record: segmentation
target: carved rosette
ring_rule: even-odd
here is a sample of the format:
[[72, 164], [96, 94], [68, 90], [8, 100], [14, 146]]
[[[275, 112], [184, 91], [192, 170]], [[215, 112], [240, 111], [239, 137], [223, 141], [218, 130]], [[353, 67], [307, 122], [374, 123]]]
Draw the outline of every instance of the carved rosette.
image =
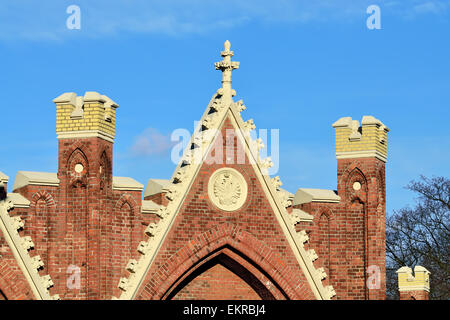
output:
[[209, 198], [215, 206], [224, 211], [234, 211], [242, 207], [247, 198], [247, 184], [244, 177], [236, 170], [231, 168], [222, 168], [215, 171], [209, 179], [208, 188], [208, 192]]

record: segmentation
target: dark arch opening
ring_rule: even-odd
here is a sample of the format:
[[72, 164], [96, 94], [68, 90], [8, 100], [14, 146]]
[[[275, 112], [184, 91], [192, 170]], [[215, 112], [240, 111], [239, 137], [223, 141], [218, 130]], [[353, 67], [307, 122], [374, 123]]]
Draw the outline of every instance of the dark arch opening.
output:
[[[278, 290], [282, 294], [286, 300], [290, 300], [288, 296], [280, 286], [274, 281], [270, 275], [266, 273], [263, 269], [252, 261], [247, 257], [229, 245], [227, 245], [215, 250], [195, 264], [180, 276], [176, 282], [167, 290], [163, 296], [164, 297], [169, 300], [173, 299], [178, 293], [192, 281], [200, 275], [211, 268], [219, 264], [221, 265], [239, 277], [255, 291], [262, 300], [275, 300], [274, 295], [270, 291], [259, 279], [243, 266], [233, 259], [224, 253], [220, 253], [216, 256], [208, 261], [201, 263], [204, 261], [210, 256], [226, 248], [243, 258], [265, 276]], [[183, 280], [178, 283], [179, 279], [181, 279], [186, 276]], [[196, 268], [200, 263], [200, 266]]]

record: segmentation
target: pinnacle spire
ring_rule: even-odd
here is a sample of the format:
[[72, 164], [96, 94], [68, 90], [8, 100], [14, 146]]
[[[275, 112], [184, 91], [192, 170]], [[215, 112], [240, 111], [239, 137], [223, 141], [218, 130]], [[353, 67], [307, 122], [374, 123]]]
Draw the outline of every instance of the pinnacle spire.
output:
[[231, 82], [231, 74], [233, 70], [239, 68], [239, 62], [231, 61], [231, 58], [234, 54], [234, 52], [230, 50], [231, 46], [230, 42], [227, 39], [224, 44], [224, 51], [221, 52], [221, 56], [223, 57], [223, 60], [215, 63], [215, 70], [222, 70], [222, 84], [223, 96], [231, 99], [232, 95]]

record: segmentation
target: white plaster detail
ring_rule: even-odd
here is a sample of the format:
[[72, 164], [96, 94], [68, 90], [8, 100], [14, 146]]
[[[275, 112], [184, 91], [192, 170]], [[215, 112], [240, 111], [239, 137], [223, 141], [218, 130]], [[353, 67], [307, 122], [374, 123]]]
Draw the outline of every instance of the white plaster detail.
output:
[[309, 249], [306, 253], [311, 262], [313, 262], [318, 259], [318, 256], [314, 249]]
[[24, 221], [18, 216], [14, 217], [12, 217], [12, 225], [16, 231], [17, 230], [18, 230], [24, 227]]
[[158, 225], [155, 223], [153, 222], [149, 224], [146, 229], [145, 232], [148, 236], [155, 236], [161, 231], [158, 229]]
[[80, 173], [84, 170], [84, 166], [80, 163], [79, 163], [75, 165], [74, 169], [76, 173]]
[[328, 300], [337, 295], [336, 294], [336, 293], [334, 289], [331, 285], [325, 287], [325, 295], [327, 300], [328, 298]]
[[134, 259], [130, 259], [126, 267], [126, 268], [129, 272], [134, 273], [136, 272], [137, 264], [139, 263]]
[[301, 231], [297, 233], [297, 238], [300, 242], [300, 243], [304, 244], [308, 242], [309, 241], [309, 237], [306, 231], [305, 230], [301, 230]]
[[277, 176], [273, 178], [272, 177], [271, 181], [274, 186], [277, 190], [280, 190], [280, 187], [284, 184], [281, 181], [281, 180], [279, 176]]
[[234, 105], [238, 111], [239, 113], [245, 110], [246, 110], [246, 106], [244, 105], [243, 100], [240, 100], [236, 102], [235, 101]]
[[31, 257], [32, 263], [33, 268], [38, 269], [42, 268], [44, 266], [44, 262], [42, 261], [40, 256], [38, 255]]
[[139, 252], [144, 255], [146, 254], [149, 248], [150, 248], [149, 243], [148, 241], [141, 241], [139, 244], [138, 248], [138, 252]]
[[252, 119], [250, 119], [244, 123], [244, 128], [249, 131], [253, 131], [252, 130], [256, 129], [256, 125], [254, 124], [254, 120]]
[[353, 188], [356, 192], [357, 191], [361, 189], [361, 183], [357, 181], [356, 180], [353, 184]]
[[211, 176], [208, 183], [208, 195], [210, 200], [219, 208], [226, 211], [233, 211], [238, 209], [245, 203], [247, 196], [247, 184], [244, 177], [236, 170], [232, 168], [222, 168], [215, 171]]
[[321, 267], [316, 270], [318, 275], [321, 280], [324, 280], [327, 276], [327, 275], [324, 268], [322, 267]]
[[121, 290], [126, 291], [127, 291], [127, 290], [129, 286], [129, 279], [127, 278], [122, 278], [124, 277], [120, 278], [119, 284], [118, 286]]

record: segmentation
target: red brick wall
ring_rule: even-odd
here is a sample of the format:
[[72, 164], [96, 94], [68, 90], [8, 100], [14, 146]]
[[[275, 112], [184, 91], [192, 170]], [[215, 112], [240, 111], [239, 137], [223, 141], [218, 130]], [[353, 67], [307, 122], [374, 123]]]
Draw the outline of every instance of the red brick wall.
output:
[[[330, 283], [334, 288], [337, 294], [337, 299], [385, 299], [385, 164], [380, 160], [373, 158], [364, 158], [360, 159], [338, 159], [338, 194], [341, 198], [340, 203], [325, 203], [313, 202], [301, 205], [300, 208], [314, 216], [314, 223], [301, 223], [297, 224], [297, 230], [307, 230], [310, 236], [308, 247], [315, 249], [319, 257], [317, 264], [323, 266], [327, 271], [328, 278], [324, 283]], [[378, 271], [379, 284], [377, 287], [374, 274], [367, 274], [368, 270]], [[361, 189], [357, 191], [353, 190], [353, 184], [356, 180], [361, 183]], [[375, 285], [370, 290], [367, 285], [367, 280]], [[324, 215], [328, 218], [326, 222]]]
[[[216, 208], [208, 199], [207, 186], [210, 175], [223, 165], [204, 163], [185, 201], [138, 294], [138, 299], [185, 298], [204, 299], [210, 297], [229, 299], [235, 298], [256, 299], [314, 299], [312, 292], [277, 221], [251, 165], [245, 160], [245, 164], [227, 165], [239, 171], [245, 178], [249, 187], [247, 203], [240, 209], [231, 213]], [[24, 235], [31, 235], [36, 246], [30, 255], [39, 254], [46, 265], [41, 274], [49, 273], [56, 285], [50, 290], [51, 294], [59, 294], [62, 299], [107, 299], [120, 294], [117, 285], [121, 276], [128, 276], [125, 267], [130, 258], [140, 258], [136, 248], [145, 235], [143, 231], [148, 222], [158, 219], [140, 216], [141, 192], [112, 190], [112, 143], [98, 138], [64, 139], [59, 141], [59, 171], [60, 187], [42, 186], [27, 186], [17, 191], [31, 201], [30, 209], [16, 208], [11, 214], [20, 216], [25, 219]], [[341, 198], [341, 203], [308, 203], [299, 207], [314, 216], [314, 223], [299, 223], [296, 229], [309, 231], [311, 241], [307, 248], [314, 248], [319, 256], [314, 266], [325, 268], [328, 278], [323, 282], [334, 286], [338, 299], [385, 299], [385, 167], [383, 162], [374, 158], [338, 160], [338, 193]], [[33, 298], [18, 268], [0, 270], [0, 289], [7, 298]], [[67, 267], [72, 264], [81, 269], [81, 290], [67, 289]], [[366, 285], [368, 278], [367, 269], [370, 265], [379, 267], [380, 287], [369, 290]], [[76, 163], [83, 163], [85, 171], [77, 175], [73, 169]], [[156, 202], [166, 204], [167, 200], [160, 194], [150, 198]], [[360, 191], [352, 190], [353, 181], [359, 181], [362, 186]], [[3, 256], [0, 260], [2, 264], [14, 265], [13, 261]], [[220, 278], [222, 290], [200, 290], [200, 288], [216, 288]], [[228, 119], [222, 132], [233, 127]], [[241, 148], [235, 141], [234, 151]], [[238, 288], [233, 293], [229, 288]]]
[[[136, 248], [144, 235], [142, 218], [140, 212], [142, 195], [140, 191], [112, 191], [112, 143], [96, 138], [59, 140], [59, 166], [58, 175], [60, 187], [31, 185], [15, 190], [30, 201], [30, 208], [16, 208], [11, 212], [11, 216], [20, 215], [25, 221], [24, 235], [30, 235], [35, 243], [35, 249], [31, 251], [31, 256], [39, 254], [46, 265], [40, 274], [50, 274], [55, 285], [50, 290], [50, 294], [59, 294], [62, 299], [109, 299], [119, 290], [117, 286], [120, 276], [124, 275], [126, 263], [131, 257], [137, 257]], [[81, 288], [68, 288], [67, 281], [71, 274], [67, 272], [70, 265], [80, 268]], [[78, 163], [83, 164], [84, 170], [78, 175], [73, 167]], [[0, 288], [6, 296], [5, 291]]]
[[400, 300], [429, 300], [429, 294], [427, 291], [423, 290], [418, 290], [414, 291], [401, 291], [400, 294]]
[[4, 299], [13, 300], [30, 300], [35, 299], [31, 289], [28, 284], [6, 241], [3, 236], [2, 232], [0, 230], [0, 300]]

